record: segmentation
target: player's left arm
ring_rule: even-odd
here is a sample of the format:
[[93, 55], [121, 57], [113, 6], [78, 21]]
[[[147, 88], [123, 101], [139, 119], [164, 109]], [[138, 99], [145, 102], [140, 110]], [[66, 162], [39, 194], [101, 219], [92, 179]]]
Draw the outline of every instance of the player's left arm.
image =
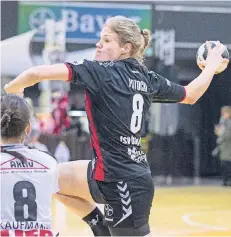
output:
[[165, 78], [153, 72], [152, 79], [154, 87], [156, 90], [153, 97], [153, 102], [164, 103], [175, 103], [177, 102], [185, 104], [194, 104], [205, 92], [209, 86], [213, 78], [215, 71], [212, 67], [207, 66], [196, 79], [195, 79], [186, 86], [182, 86], [178, 84], [171, 82]]
[[185, 87], [186, 92], [186, 96], [184, 100], [180, 103], [191, 104], [193, 104], [205, 93], [209, 86], [217, 69], [224, 60], [229, 60], [227, 59], [223, 59], [222, 55], [225, 49], [218, 41], [217, 45], [212, 49], [211, 47], [211, 43], [207, 42], [208, 54], [205, 67], [199, 76], [186, 86]]
[[150, 72], [151, 78], [152, 98], [152, 102], [159, 103], [176, 103], [181, 101], [185, 99], [186, 95], [186, 91], [184, 87], [178, 84], [172, 82], [160, 75], [154, 72]]
[[213, 78], [215, 72], [216, 71], [209, 67], [205, 67], [205, 68], [198, 77], [191, 82], [186, 86], [182, 86], [178, 84], [171, 82], [165, 78], [160, 75], [153, 73], [153, 75], [154, 81], [153, 79], [154, 88], [157, 88], [156, 92], [153, 97], [153, 102], [164, 103], [175, 103], [177, 102], [185, 104], [194, 104], [205, 92], [209, 86]]
[[207, 66], [201, 73], [201, 74], [186, 86], [185, 87], [186, 94], [185, 99], [180, 103], [187, 104], [194, 104], [206, 91], [211, 83], [212, 80], [215, 73], [216, 69], [215, 69], [209, 66]]
[[66, 65], [64, 64], [56, 64], [52, 65], [45, 65], [33, 67], [23, 72], [13, 80], [4, 86], [5, 91], [10, 94], [18, 94], [23, 93], [24, 88], [26, 88], [34, 85], [44, 80], [62, 80], [67, 81], [69, 76], [69, 71]]

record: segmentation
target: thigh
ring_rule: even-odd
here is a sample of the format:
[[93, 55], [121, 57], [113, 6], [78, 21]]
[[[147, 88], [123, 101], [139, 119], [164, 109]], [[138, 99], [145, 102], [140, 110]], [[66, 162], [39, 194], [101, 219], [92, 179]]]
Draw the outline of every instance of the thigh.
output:
[[54, 199], [58, 200], [60, 202], [65, 205], [65, 207], [69, 208], [72, 211], [80, 217], [82, 218], [89, 214], [90, 213], [94, 210], [96, 206], [95, 203], [92, 203], [86, 200], [79, 197], [76, 197], [64, 195], [58, 193], [54, 195]]
[[94, 202], [94, 201], [91, 196], [89, 189], [88, 182], [87, 171], [90, 160], [77, 160], [79, 161], [75, 161], [64, 163], [62, 163], [58, 165], [59, 169], [59, 183], [60, 189], [59, 193], [65, 195], [73, 196], [75, 197], [79, 197], [89, 201], [90, 202]]
[[[123, 228], [125, 229], [130, 228], [129, 234], [131, 230], [135, 231], [140, 234], [140, 229], [144, 230], [142, 231], [143, 235], [147, 235], [149, 231], [150, 232], [148, 223], [150, 211], [154, 194], [154, 186], [152, 178], [150, 174], [146, 174], [133, 180], [117, 182], [118, 183], [106, 183], [98, 182], [99, 189], [100, 189], [104, 197], [105, 201], [104, 211], [105, 213], [105, 224], [111, 228]], [[126, 236], [126, 231], [122, 234]]]

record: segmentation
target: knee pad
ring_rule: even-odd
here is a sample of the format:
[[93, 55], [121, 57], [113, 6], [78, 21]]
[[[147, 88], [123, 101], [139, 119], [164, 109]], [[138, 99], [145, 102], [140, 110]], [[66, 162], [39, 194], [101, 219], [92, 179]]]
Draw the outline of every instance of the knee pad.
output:
[[145, 236], [149, 234], [150, 234], [150, 228], [148, 223], [144, 225], [139, 227], [131, 227], [125, 228], [113, 227], [109, 227], [110, 232], [112, 236]]

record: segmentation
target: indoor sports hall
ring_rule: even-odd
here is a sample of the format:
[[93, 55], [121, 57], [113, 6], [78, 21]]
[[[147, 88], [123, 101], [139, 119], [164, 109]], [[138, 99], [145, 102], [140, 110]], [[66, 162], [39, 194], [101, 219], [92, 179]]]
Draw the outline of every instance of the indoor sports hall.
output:
[[[98, 1], [59, 0], [43, 1], [19, 1], [1, 1], [1, 104], [6, 94], [16, 94], [24, 97], [29, 107], [31, 129], [19, 143], [50, 154], [57, 162], [56, 168], [68, 163], [91, 160], [91, 178], [96, 180], [103, 196], [103, 185], [115, 184], [116, 176], [130, 177], [118, 181], [115, 193], [120, 190], [125, 193], [120, 197], [123, 213], [121, 220], [145, 204], [146, 196], [138, 201], [131, 207], [132, 198], [124, 191], [127, 187], [126, 182], [132, 182], [140, 167], [148, 170], [155, 187], [149, 221], [152, 236], [231, 236], [231, 55], [231, 1], [160, 1], [156, 0]], [[45, 200], [48, 188], [44, 186], [42, 193], [30, 179], [31, 172], [40, 172], [41, 178], [47, 166], [41, 162], [30, 161], [34, 157], [27, 157], [26, 166], [16, 157], [9, 157], [1, 150], [0, 172], [1, 176], [1, 197], [11, 188], [3, 179], [12, 181], [12, 191], [9, 198], [1, 198], [1, 222], [0, 229], [1, 237], [12, 232], [19, 236], [25, 231], [32, 231], [32, 226], [44, 220], [37, 220], [43, 213], [39, 199]], [[56, 198], [48, 203], [52, 212], [49, 218], [51, 224], [46, 229], [51, 229], [63, 236], [94, 236], [91, 228], [99, 222], [93, 218], [91, 222], [83, 221], [84, 217], [76, 215], [77, 209], [69, 208]], [[129, 76], [127, 81], [117, 80], [119, 86], [110, 86], [114, 75], [98, 76], [98, 71], [88, 65], [87, 75], [78, 80], [78, 69], [90, 62], [106, 70], [122, 60], [136, 60], [133, 66], [141, 65], [143, 69], [153, 79], [147, 87], [138, 69], [127, 70], [125, 74]], [[33, 73], [25, 80], [28, 70], [44, 65], [50, 69], [44, 74], [49, 77], [53, 73], [49, 66], [66, 64], [66, 80], [57, 75], [51, 79], [36, 77], [40, 83], [29, 84], [34, 80]], [[115, 16], [126, 17], [126, 21], [136, 25], [129, 40], [121, 40], [120, 25], [106, 24]], [[71, 186], [69, 193], [78, 193], [85, 200], [85, 185], [59, 181], [59, 187]], [[96, 204], [105, 217], [111, 221], [117, 211], [109, 204]], [[21, 186], [17, 191], [13, 182], [15, 177], [22, 182], [31, 182], [31, 186]], [[200, 95], [195, 102], [183, 103], [189, 97], [186, 92], [192, 93]], [[21, 82], [22, 88], [9, 93], [15, 78]], [[15, 145], [10, 138], [6, 143], [1, 132], [1, 147]], [[125, 84], [133, 94], [121, 102], [127, 94], [123, 90], [119, 91]], [[135, 52], [135, 44], [142, 41], [136, 53], [124, 58], [126, 52]], [[70, 177], [81, 176], [83, 169], [74, 172], [70, 168]], [[108, 60], [100, 60], [104, 52], [109, 53], [116, 47]], [[12, 111], [4, 107], [3, 111], [10, 113], [7, 122], [12, 122]], [[147, 102], [144, 98], [150, 91], [154, 96]], [[1, 131], [3, 122], [4, 113], [1, 113]], [[116, 35], [115, 40], [110, 39], [110, 33]], [[107, 96], [108, 102], [97, 98]], [[49, 186], [52, 180], [48, 178], [45, 182]], [[104, 113], [110, 102], [109, 110], [109, 114]], [[117, 42], [110, 49], [110, 42]], [[125, 182], [124, 186], [118, 187], [120, 182]], [[120, 57], [113, 58], [120, 51]], [[146, 36], [151, 41], [146, 44]], [[113, 97], [110, 93], [119, 92]], [[108, 91], [104, 94], [104, 89], [109, 87]], [[100, 176], [104, 172], [109, 172], [104, 176]], [[140, 55], [140, 62], [135, 56]], [[55, 178], [57, 186], [58, 179], [56, 174]], [[117, 73], [123, 75], [118, 68]], [[116, 164], [119, 167], [115, 173]], [[5, 218], [9, 213], [10, 219]]]

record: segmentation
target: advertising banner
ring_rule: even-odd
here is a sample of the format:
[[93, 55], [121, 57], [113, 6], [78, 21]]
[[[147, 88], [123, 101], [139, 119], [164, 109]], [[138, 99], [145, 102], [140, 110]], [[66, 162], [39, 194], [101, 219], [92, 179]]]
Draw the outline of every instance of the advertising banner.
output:
[[[19, 2], [18, 17], [19, 15], [18, 28], [18, 33], [20, 34], [43, 26], [46, 19], [54, 19], [55, 21], [66, 20], [66, 39], [68, 43], [95, 43], [99, 38], [101, 30], [107, 18], [117, 15], [122, 15], [134, 19], [139, 26], [143, 29], [146, 28], [151, 30], [152, 26], [152, 6], [147, 4], [114, 4], [106, 3], [108, 4], [100, 3], [84, 3], [62, 2]], [[42, 30], [39, 35], [37, 33], [35, 40], [38, 41], [44, 41], [44, 33]]]

